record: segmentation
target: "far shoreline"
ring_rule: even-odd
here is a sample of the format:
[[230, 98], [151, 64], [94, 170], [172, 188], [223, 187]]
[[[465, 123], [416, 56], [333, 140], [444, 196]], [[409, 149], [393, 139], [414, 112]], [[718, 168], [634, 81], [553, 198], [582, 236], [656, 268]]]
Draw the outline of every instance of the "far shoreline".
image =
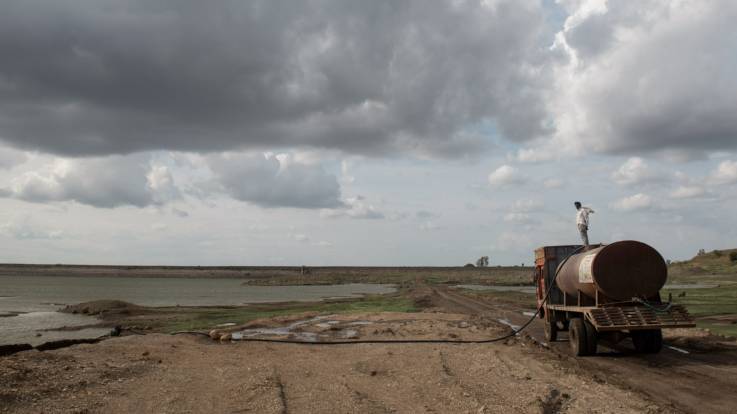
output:
[[463, 282], [472, 284], [527, 285], [532, 284], [533, 267], [511, 266], [468, 267], [464, 266], [451, 267], [415, 266], [215, 266], [131, 266], [109, 265], [0, 264], [0, 277], [6, 276], [19, 277], [25, 276], [78, 277], [175, 278], [241, 279], [245, 285], [318, 285], [360, 283], [399, 284], [411, 282], [418, 278], [435, 283], [447, 284]]

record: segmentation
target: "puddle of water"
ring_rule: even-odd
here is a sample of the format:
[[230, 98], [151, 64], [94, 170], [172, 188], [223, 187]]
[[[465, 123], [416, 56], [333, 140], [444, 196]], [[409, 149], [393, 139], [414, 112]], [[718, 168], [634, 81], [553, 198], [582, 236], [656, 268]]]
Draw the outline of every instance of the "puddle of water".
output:
[[54, 331], [53, 329], [64, 327], [79, 327], [93, 324], [99, 322], [96, 318], [83, 315], [43, 311], [45, 312], [32, 312], [24, 313], [13, 316], [0, 318], [0, 344], [28, 343], [35, 346], [45, 342], [63, 339], [80, 339], [95, 338], [110, 332], [105, 328], [87, 328], [75, 330]]
[[[297, 321], [283, 327], [269, 328], [260, 328], [248, 329], [238, 332], [231, 333], [234, 340], [239, 340], [245, 338], [259, 336], [288, 336], [293, 335], [296, 339], [306, 341], [316, 341], [318, 337], [317, 333], [307, 332], [294, 332], [295, 329], [301, 326], [326, 319], [331, 316], [318, 316], [310, 319]], [[320, 324], [329, 324], [326, 326], [331, 326], [330, 322], [338, 323], [338, 321], [327, 321]]]
[[224, 323], [216, 325], [215, 327], [226, 327], [235, 326], [236, 324], [237, 323], [229, 322], [228, 323]]
[[463, 284], [461, 285], [455, 285], [451, 287], [455, 288], [464, 289], [479, 291], [489, 290], [493, 291], [504, 292], [510, 292], [508, 291], [527, 293], [535, 293], [536, 289], [534, 286], [503, 286], [483, 285]]
[[528, 311], [524, 311], [520, 313], [523, 313], [521, 314], [525, 316], [529, 316], [531, 317], [537, 315], [535, 314], [537, 313]]
[[369, 321], [357, 321], [347, 324], [351, 326], [355, 326], [370, 325], [374, 323], [370, 321]]

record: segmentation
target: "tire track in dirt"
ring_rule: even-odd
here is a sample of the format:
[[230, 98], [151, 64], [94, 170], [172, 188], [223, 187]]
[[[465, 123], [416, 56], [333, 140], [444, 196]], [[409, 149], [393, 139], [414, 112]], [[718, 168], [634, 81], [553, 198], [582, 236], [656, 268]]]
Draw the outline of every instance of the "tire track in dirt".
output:
[[[650, 400], [679, 412], [694, 412], [733, 413], [737, 402], [737, 350], [730, 350], [684, 354], [666, 348], [658, 355], [637, 355], [622, 344], [610, 348], [602, 344], [597, 356], [585, 358], [572, 358], [564, 335], [562, 340], [547, 345], [564, 365], [584, 375], [592, 376], [598, 381], [606, 381], [623, 389], [639, 393]], [[432, 286], [431, 290], [437, 306], [456, 312], [481, 314], [495, 321], [504, 318], [517, 325], [521, 325], [530, 318], [521, 314], [522, 310], [512, 310], [508, 307], [473, 298], [447, 288]], [[542, 323], [535, 321], [525, 330], [534, 338], [544, 338]]]

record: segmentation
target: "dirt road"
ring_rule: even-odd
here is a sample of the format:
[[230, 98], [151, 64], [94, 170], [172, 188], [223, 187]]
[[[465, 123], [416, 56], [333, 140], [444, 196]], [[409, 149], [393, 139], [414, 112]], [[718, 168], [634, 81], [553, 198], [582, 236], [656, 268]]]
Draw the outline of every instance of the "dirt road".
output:
[[[691, 345], [669, 344], [667, 336], [663, 351], [656, 355], [640, 355], [633, 352], [628, 343], [615, 346], [600, 345], [597, 357], [571, 358], [565, 333], [558, 342], [546, 345], [575, 369], [593, 373], [603, 380], [627, 389], [635, 390], [663, 406], [687, 412], [734, 413], [737, 409], [737, 348], [722, 349], [697, 343]], [[469, 297], [451, 289], [432, 287], [432, 291], [439, 299], [438, 304], [463, 313], [484, 313], [493, 318], [505, 319], [515, 325], [521, 325], [529, 319], [521, 310]], [[544, 342], [543, 324], [536, 321], [526, 330], [534, 339]]]

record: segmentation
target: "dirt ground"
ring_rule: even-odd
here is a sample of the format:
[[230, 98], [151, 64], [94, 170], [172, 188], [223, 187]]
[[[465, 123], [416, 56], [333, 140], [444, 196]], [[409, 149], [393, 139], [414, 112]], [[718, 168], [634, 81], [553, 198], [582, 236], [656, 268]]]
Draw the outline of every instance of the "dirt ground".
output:
[[[117, 413], [139, 412], [296, 413], [310, 412], [429, 413], [551, 413], [734, 412], [737, 401], [737, 346], [698, 331], [668, 332], [664, 351], [657, 355], [641, 356], [627, 350], [627, 344], [614, 348], [600, 347], [597, 357], [570, 358], [565, 340], [544, 345], [541, 325], [533, 324], [525, 334], [501, 342], [486, 344], [367, 344], [323, 346], [213, 340], [200, 335], [133, 335], [46, 352], [27, 351], [0, 359], [0, 412], [34, 413], [38, 412]], [[246, 327], [220, 329], [265, 337], [298, 339], [307, 335], [319, 340], [352, 339], [482, 339], [502, 335], [529, 318], [513, 307], [466, 296], [453, 290], [427, 286], [414, 292], [417, 301], [427, 304], [426, 312], [329, 315], [304, 314], [250, 322]], [[292, 325], [289, 331], [272, 330]]]

